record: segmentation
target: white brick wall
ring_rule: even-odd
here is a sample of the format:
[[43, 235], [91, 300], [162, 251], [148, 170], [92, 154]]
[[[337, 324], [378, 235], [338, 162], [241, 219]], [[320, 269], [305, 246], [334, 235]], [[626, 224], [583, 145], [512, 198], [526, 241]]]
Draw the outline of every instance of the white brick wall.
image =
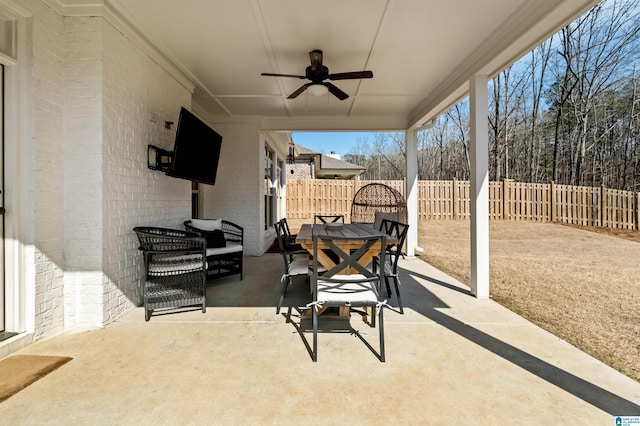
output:
[[[26, 306], [19, 310], [29, 316], [24, 322], [32, 332], [19, 340], [25, 343], [53, 335], [77, 324], [100, 326], [108, 323], [133, 306], [141, 303], [142, 259], [132, 227], [142, 225], [179, 227], [191, 214], [191, 185], [189, 181], [169, 177], [146, 168], [148, 143], [172, 150], [176, 128], [164, 129], [164, 120], [177, 121], [180, 106], [190, 106], [192, 93], [102, 17], [63, 17], [42, 0], [19, 0], [20, 7], [31, 13], [28, 23], [28, 42], [19, 59], [26, 70], [23, 98], [27, 127], [22, 145], [26, 192], [22, 196], [26, 207], [19, 237], [27, 249], [33, 244], [34, 261], [25, 268], [34, 270], [33, 281], [20, 284], [27, 297]], [[217, 183], [214, 187], [203, 185], [202, 197], [204, 217], [227, 217], [245, 228], [246, 255], [259, 254], [264, 244], [262, 193], [264, 143], [261, 139], [258, 120], [241, 123], [213, 123], [212, 127], [224, 136]], [[0, 355], [19, 348], [15, 343], [0, 345]]]
[[65, 266], [63, 250], [64, 232], [63, 194], [64, 182], [63, 119], [64, 95], [63, 87], [64, 67], [64, 23], [62, 18], [53, 12], [40, 1], [26, 0], [20, 5], [33, 12], [32, 39], [32, 72], [31, 77], [33, 100], [31, 98], [33, 131], [33, 158], [26, 161], [34, 167], [28, 172], [32, 173], [33, 181], [32, 196], [35, 222], [26, 226], [33, 226], [35, 252], [34, 315], [34, 338], [37, 339], [55, 334], [64, 329], [63, 270]]
[[135, 226], [144, 225], [166, 226], [182, 228], [182, 222], [191, 216], [191, 183], [185, 180], [169, 177], [162, 173], [147, 169], [147, 144], [153, 144], [172, 151], [175, 134], [175, 126], [165, 130], [164, 120], [177, 122], [180, 106], [190, 107], [191, 94], [114, 28], [105, 23], [104, 30], [103, 129], [104, 133], [103, 150], [103, 176], [105, 188], [102, 208], [104, 245], [102, 254], [103, 268], [106, 277], [104, 321], [108, 322], [120, 315], [133, 304], [141, 303], [142, 256], [137, 248], [139, 244], [131, 229]]
[[176, 129], [164, 129], [163, 120], [176, 121], [180, 106], [190, 104], [190, 93], [107, 22], [101, 18], [66, 18], [67, 50], [67, 108], [68, 114], [66, 138], [70, 164], [67, 182], [67, 236], [65, 251], [69, 258], [68, 269], [88, 272], [74, 274], [67, 281], [69, 294], [78, 302], [70, 302], [67, 319], [79, 322], [99, 325], [108, 323], [142, 300], [142, 259], [132, 227], [140, 225], [148, 225], [180, 227], [183, 221], [190, 216], [190, 183], [146, 169], [148, 143], [171, 149]]
[[264, 237], [264, 213], [262, 203], [262, 197], [260, 190], [264, 176], [264, 161], [262, 156], [264, 149], [260, 137], [258, 123], [248, 122], [240, 123], [209, 123], [222, 137], [221, 155], [215, 185], [201, 185], [200, 198], [204, 218], [223, 218], [238, 224], [244, 228], [244, 243], [246, 255], [260, 255]]
[[101, 146], [103, 138], [102, 125], [102, 70], [103, 48], [102, 20], [98, 18], [65, 18], [65, 195], [64, 199], [65, 223], [65, 256], [67, 260], [67, 273], [65, 279], [65, 321], [67, 326], [82, 323], [99, 326], [103, 323], [102, 309], [103, 297], [101, 274], [94, 271], [101, 271], [102, 263], [103, 232], [102, 219], [103, 178], [101, 172], [103, 159]]
[[22, 145], [19, 172], [27, 177], [20, 186], [26, 188], [25, 193], [16, 197], [24, 200], [25, 213], [12, 228], [21, 230], [16, 235], [27, 250], [33, 244], [33, 264], [24, 265], [26, 269], [35, 271], [19, 287], [26, 296], [25, 306], [8, 309], [26, 316], [22, 322], [30, 333], [17, 341], [0, 344], [0, 354], [6, 354], [29, 342], [53, 335], [77, 324], [104, 325], [141, 301], [142, 260], [132, 228], [138, 225], [179, 226], [191, 215], [191, 183], [146, 169], [148, 143], [172, 149], [175, 129], [164, 130], [163, 120], [176, 121], [180, 106], [190, 106], [191, 93], [101, 17], [64, 17], [41, 0], [19, 0], [19, 7], [31, 14], [25, 26], [27, 30], [19, 57], [26, 90], [21, 93], [26, 127], [23, 140], [6, 142]]

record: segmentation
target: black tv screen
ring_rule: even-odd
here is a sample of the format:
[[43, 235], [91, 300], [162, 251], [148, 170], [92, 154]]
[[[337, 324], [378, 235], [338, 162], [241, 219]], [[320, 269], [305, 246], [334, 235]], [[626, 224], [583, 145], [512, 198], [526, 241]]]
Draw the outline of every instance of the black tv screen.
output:
[[213, 185], [215, 184], [221, 146], [222, 136], [182, 106], [177, 126], [172, 163], [167, 175]]

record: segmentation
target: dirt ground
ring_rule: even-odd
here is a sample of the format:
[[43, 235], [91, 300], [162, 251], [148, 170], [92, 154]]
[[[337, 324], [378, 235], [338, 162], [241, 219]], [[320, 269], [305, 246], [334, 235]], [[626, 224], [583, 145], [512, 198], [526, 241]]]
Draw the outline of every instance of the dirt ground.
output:
[[[583, 228], [550, 223], [491, 221], [490, 226], [490, 269], [491, 297], [503, 305], [637, 381], [640, 381], [640, 233], [636, 231], [615, 231], [603, 229]], [[469, 285], [470, 256], [469, 251], [469, 221], [420, 221], [419, 244], [425, 249], [420, 258]]]

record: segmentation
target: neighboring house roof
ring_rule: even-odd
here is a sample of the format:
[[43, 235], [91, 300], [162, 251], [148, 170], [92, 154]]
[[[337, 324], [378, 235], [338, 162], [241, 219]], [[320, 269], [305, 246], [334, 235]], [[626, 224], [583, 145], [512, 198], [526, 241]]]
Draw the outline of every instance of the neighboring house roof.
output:
[[320, 178], [324, 177], [327, 178], [352, 179], [363, 173], [366, 169], [361, 166], [341, 160], [332, 156], [319, 153], [308, 148], [298, 144], [294, 144], [295, 159], [307, 159], [315, 164], [315, 177]]
[[298, 144], [294, 144], [296, 156], [305, 156], [316, 155], [320, 155], [320, 153], [312, 150], [308, 148]]
[[327, 155], [321, 154], [320, 157], [320, 165], [322, 169], [341, 169], [356, 170], [360, 170], [364, 172], [366, 169], [363, 167], [356, 164], [344, 161]]

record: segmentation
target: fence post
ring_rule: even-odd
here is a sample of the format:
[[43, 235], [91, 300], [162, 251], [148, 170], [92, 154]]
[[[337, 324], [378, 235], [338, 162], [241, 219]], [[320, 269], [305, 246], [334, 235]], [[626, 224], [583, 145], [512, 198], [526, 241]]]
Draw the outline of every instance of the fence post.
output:
[[304, 180], [305, 190], [305, 194], [310, 194], [312, 195], [311, 196], [307, 198], [306, 196], [304, 200], [303, 201], [303, 205], [304, 219], [306, 220], [310, 219], [308, 214], [311, 209], [311, 207], [309, 203], [315, 198], [315, 194], [312, 194], [311, 193], [311, 179], [306, 179]]
[[501, 189], [500, 187], [501, 195], [501, 202], [502, 216], [502, 220], [506, 220], [506, 201], [505, 203], [506, 195], [506, 184], [504, 178], [500, 183]]
[[556, 193], [555, 182], [551, 181], [549, 184], [550, 198], [549, 196], [550, 202], [550, 220], [552, 223], [555, 222], [556, 216], [556, 210], [555, 212], [557, 197]]
[[457, 180], [455, 177], [452, 181], [452, 210], [451, 208], [452, 214], [452, 219], [458, 219], [457, 212], [458, 214], [459, 193], [458, 189]]
[[503, 179], [501, 183], [502, 185], [502, 206], [503, 220], [511, 219], [511, 206], [512, 202], [511, 197], [511, 183], [515, 180], [511, 179]]
[[605, 189], [604, 185], [600, 185], [600, 210], [599, 215], [600, 225], [601, 227], [605, 227], [605, 220], [606, 216], [604, 211], [605, 211], [606, 204], [605, 195]]
[[640, 230], [640, 193], [636, 192], [634, 192], [635, 216], [635, 228], [636, 230]]

